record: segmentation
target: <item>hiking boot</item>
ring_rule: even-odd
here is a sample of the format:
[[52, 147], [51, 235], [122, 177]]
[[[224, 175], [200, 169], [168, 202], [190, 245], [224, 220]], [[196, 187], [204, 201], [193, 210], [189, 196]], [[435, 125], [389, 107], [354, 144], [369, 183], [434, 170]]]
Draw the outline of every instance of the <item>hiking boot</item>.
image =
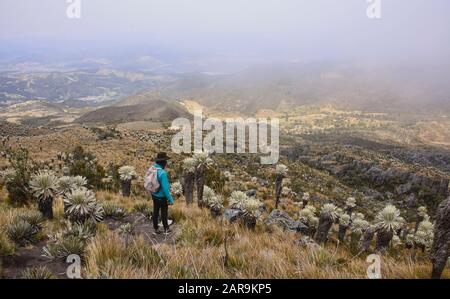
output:
[[155, 229], [153, 233], [153, 235], [158, 235], [162, 233], [163, 232], [158, 229]]
[[[168, 223], [169, 226], [173, 224], [173, 220], [170, 220], [169, 218]], [[160, 226], [163, 226], [163, 224], [161, 220], [159, 223]]]
[[167, 228], [164, 232], [165, 235], [168, 235], [172, 233], [172, 230], [168, 229]]

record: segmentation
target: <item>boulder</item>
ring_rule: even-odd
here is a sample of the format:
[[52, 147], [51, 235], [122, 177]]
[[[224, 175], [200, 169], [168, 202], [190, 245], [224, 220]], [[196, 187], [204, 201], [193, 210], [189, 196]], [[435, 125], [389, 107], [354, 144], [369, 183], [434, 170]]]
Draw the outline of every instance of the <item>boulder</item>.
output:
[[230, 209], [225, 209], [223, 216], [223, 217], [231, 223], [239, 219], [242, 215], [243, 214], [241, 210], [237, 209], [228, 208]]
[[409, 183], [403, 184], [401, 185], [396, 188], [396, 193], [399, 195], [405, 194], [410, 192], [412, 187], [412, 183], [411, 182], [407, 182]]
[[301, 222], [293, 220], [285, 211], [277, 210], [273, 210], [264, 222], [267, 225], [275, 224], [281, 227], [286, 230], [301, 232], [303, 234], [308, 234], [309, 232], [309, 228]]
[[251, 189], [247, 191], [246, 192], [245, 194], [249, 197], [255, 197], [257, 192], [257, 190], [253, 189]]

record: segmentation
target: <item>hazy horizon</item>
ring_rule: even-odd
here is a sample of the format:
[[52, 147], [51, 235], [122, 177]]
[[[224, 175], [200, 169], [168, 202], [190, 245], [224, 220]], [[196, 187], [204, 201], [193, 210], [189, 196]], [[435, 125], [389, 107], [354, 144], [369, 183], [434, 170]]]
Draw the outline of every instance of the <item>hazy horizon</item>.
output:
[[443, 0], [426, 1], [416, 0], [381, 1], [381, 19], [369, 19], [366, 14], [368, 3], [364, 0], [350, 0], [337, 2], [330, 0], [302, 1], [248, 0], [243, 3], [237, 0], [223, 1], [198, 0], [189, 2], [180, 0], [152, 1], [135, 0], [116, 2], [101, 0], [81, 0], [81, 19], [69, 19], [66, 14], [68, 4], [64, 1], [3, 0], [0, 4], [0, 60], [31, 59], [63, 60], [88, 58], [121, 60], [125, 57], [145, 57], [165, 62], [199, 60], [215, 63], [251, 65], [258, 63], [301, 61], [351, 61], [376, 65], [424, 65], [429, 67], [450, 65], [450, 29], [448, 15], [450, 11], [450, 2]]

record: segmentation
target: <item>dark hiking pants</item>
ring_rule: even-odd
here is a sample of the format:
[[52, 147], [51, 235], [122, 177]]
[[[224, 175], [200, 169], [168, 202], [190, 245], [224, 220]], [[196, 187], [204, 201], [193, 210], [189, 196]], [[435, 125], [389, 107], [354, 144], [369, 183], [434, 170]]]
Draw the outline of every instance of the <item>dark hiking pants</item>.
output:
[[158, 229], [159, 216], [160, 210], [161, 212], [161, 219], [165, 230], [169, 230], [168, 219], [168, 201], [165, 199], [161, 199], [154, 197], [152, 197], [153, 201], [153, 216], [152, 218], [153, 222], [153, 226], [155, 230]]

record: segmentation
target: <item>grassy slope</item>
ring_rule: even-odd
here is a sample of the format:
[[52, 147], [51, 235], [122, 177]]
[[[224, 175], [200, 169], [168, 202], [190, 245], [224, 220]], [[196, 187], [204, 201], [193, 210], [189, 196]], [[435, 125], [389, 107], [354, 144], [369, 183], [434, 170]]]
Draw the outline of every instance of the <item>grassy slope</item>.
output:
[[[141, 236], [137, 235], [131, 238], [127, 245], [117, 232], [108, 230], [105, 225], [101, 223], [96, 237], [89, 242], [85, 256], [85, 262], [82, 275], [86, 277], [131, 278], [365, 278], [367, 269], [366, 256], [353, 256], [345, 245], [337, 245], [333, 240], [324, 248], [304, 248], [295, 243], [300, 237], [295, 233], [287, 233], [274, 226], [268, 227], [259, 222], [255, 231], [250, 231], [238, 224], [228, 224], [219, 219], [213, 219], [207, 210], [201, 210], [195, 206], [187, 207], [182, 199], [178, 199], [169, 212], [177, 223], [174, 230], [175, 243], [148, 245]], [[419, 254], [415, 263], [410, 258], [410, 251], [388, 254], [382, 257], [382, 275], [386, 278], [426, 278], [430, 276], [431, 266], [426, 255]], [[102, 191], [97, 193], [97, 198], [101, 201], [113, 201], [131, 211], [136, 203], [141, 203], [146, 200], [140, 197], [127, 199], [112, 193]], [[2, 228], [17, 214], [24, 209], [12, 208], [2, 200], [0, 212], [0, 227]], [[57, 200], [55, 206], [55, 219], [45, 227], [47, 233], [59, 230], [59, 223], [62, 219], [63, 208], [61, 200]], [[224, 264], [225, 248], [225, 235], [228, 252], [228, 262]], [[444, 273], [444, 278], [450, 278], [450, 270]]]

